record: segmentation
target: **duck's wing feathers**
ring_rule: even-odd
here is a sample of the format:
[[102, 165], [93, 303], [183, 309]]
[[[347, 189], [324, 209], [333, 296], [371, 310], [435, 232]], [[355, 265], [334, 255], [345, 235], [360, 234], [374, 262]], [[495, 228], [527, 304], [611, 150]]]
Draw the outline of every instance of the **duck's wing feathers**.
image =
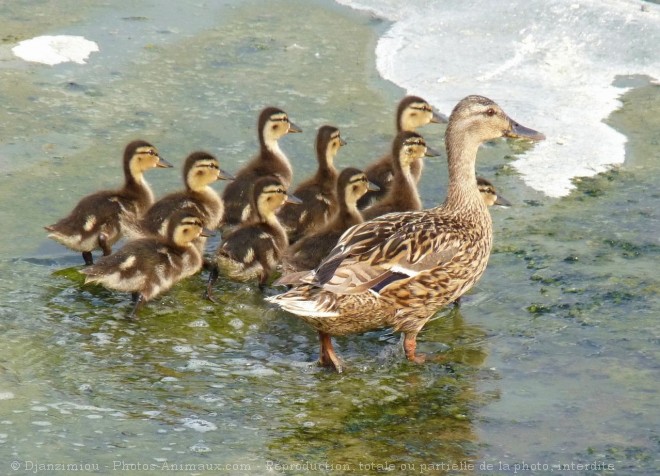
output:
[[[354, 226], [343, 235], [338, 244], [321, 264], [314, 274], [314, 284], [337, 294], [353, 294], [368, 291], [379, 292], [387, 286], [398, 280], [411, 278], [422, 272], [441, 266], [452, 259], [461, 248], [460, 235], [449, 232], [446, 221], [439, 216], [411, 212], [385, 215], [377, 219]], [[442, 234], [435, 233], [435, 229], [444, 229]]]

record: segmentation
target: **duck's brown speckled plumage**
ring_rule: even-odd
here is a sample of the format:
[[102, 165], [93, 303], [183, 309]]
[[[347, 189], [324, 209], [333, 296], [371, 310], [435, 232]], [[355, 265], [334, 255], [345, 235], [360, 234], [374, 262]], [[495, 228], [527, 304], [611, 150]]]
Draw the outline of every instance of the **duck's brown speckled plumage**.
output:
[[[406, 96], [399, 102], [396, 113], [396, 132], [408, 131], [415, 132], [417, 128], [421, 127], [430, 123], [447, 123], [447, 117], [434, 110], [427, 101], [417, 96]], [[369, 192], [358, 202], [358, 208], [363, 209], [376, 200], [381, 199], [388, 191], [392, 183], [394, 175], [392, 159], [392, 153], [388, 152], [384, 156], [367, 166], [365, 170], [369, 180], [379, 187], [379, 191]], [[418, 159], [411, 166], [411, 172], [417, 184], [421, 176], [423, 168], [423, 159]]]
[[299, 184], [294, 190], [293, 194], [301, 200], [303, 204], [285, 204], [278, 213], [278, 218], [287, 232], [290, 244], [294, 243], [304, 236], [317, 230], [324, 225], [337, 210], [338, 204], [336, 189], [338, 173], [334, 165], [334, 159], [339, 149], [347, 143], [341, 138], [339, 129], [332, 126], [326, 125], [319, 128], [315, 144], [318, 167], [315, 175]]
[[[206, 152], [198, 151], [190, 154], [186, 159], [182, 170], [185, 189], [165, 195], [153, 204], [133, 229], [128, 233], [135, 238], [155, 234], [166, 235], [170, 218], [177, 211], [186, 210], [199, 216], [202, 220], [204, 227], [210, 230], [218, 229], [224, 213], [224, 204], [218, 193], [208, 185], [218, 180], [232, 180], [232, 176], [220, 168], [217, 158]], [[196, 242], [201, 251], [206, 239], [200, 236]]]
[[305, 236], [300, 240], [288, 248], [282, 260], [282, 268], [284, 276], [275, 284], [288, 284], [292, 273], [311, 270], [316, 268], [325, 256], [333, 249], [341, 235], [350, 227], [363, 222], [363, 218], [357, 207], [357, 200], [369, 190], [377, 187], [370, 183], [364, 173], [355, 168], [346, 168], [341, 172], [337, 181], [336, 192], [339, 199], [339, 209], [325, 226], [313, 233]]
[[125, 182], [121, 189], [100, 191], [82, 198], [70, 214], [56, 223], [45, 228], [49, 233], [48, 237], [73, 250], [81, 252], [87, 265], [93, 264], [92, 251], [101, 248], [106, 256], [110, 254], [112, 245], [118, 241], [129, 226], [137, 221], [153, 203], [154, 199], [151, 189], [143, 176], [144, 172], [155, 167], [173, 167], [160, 157], [156, 148], [144, 140], [136, 140], [127, 145], [124, 152], [123, 163]]
[[479, 96], [469, 96], [457, 104], [450, 117], [446, 137], [449, 171], [448, 196], [442, 205], [428, 210], [388, 214], [352, 227], [341, 238], [338, 244], [314, 273], [302, 279], [302, 283], [283, 294], [271, 297], [270, 301], [299, 316], [318, 330], [321, 342], [321, 363], [341, 370], [341, 365], [332, 347], [330, 336], [362, 332], [383, 327], [391, 327], [405, 334], [404, 349], [408, 359], [418, 362], [425, 360], [415, 352], [417, 334], [438, 309], [465, 293], [482, 276], [487, 264], [492, 244], [492, 228], [490, 215], [477, 187], [475, 165], [478, 148], [482, 142], [504, 136], [542, 139], [543, 135], [514, 123], [492, 100]]
[[266, 107], [260, 114], [257, 125], [260, 151], [251, 161], [236, 174], [235, 180], [228, 184], [223, 193], [222, 197], [225, 204], [224, 227], [231, 229], [249, 218], [251, 214], [250, 206], [252, 185], [258, 177], [275, 176], [288, 188], [291, 183], [293, 175], [289, 160], [279, 147], [278, 140], [288, 133], [303, 132], [300, 128], [291, 122], [285, 112], [275, 107]]
[[202, 265], [202, 255], [192, 243], [203, 231], [202, 219], [189, 211], [178, 211], [171, 216], [168, 228], [165, 236], [157, 235], [130, 241], [123, 247], [112, 255], [101, 258], [97, 263], [80, 271], [86, 276], [85, 283], [97, 283], [111, 289], [132, 293], [135, 305], [129, 316], [133, 317], [141, 305], [170, 288], [179, 281], [199, 271]]
[[423, 159], [424, 156], [438, 156], [437, 152], [427, 146], [423, 137], [416, 132], [408, 131], [401, 131], [396, 136], [392, 146], [392, 160], [393, 180], [387, 193], [379, 200], [362, 211], [364, 220], [369, 220], [387, 213], [422, 210], [422, 203], [417, 188], [417, 180], [413, 177], [411, 168], [413, 164]]

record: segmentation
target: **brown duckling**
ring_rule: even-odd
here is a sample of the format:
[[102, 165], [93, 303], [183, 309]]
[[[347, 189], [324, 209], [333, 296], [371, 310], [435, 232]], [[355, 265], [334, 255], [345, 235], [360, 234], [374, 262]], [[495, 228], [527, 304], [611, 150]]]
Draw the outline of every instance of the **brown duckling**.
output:
[[300, 203], [299, 199], [287, 194], [286, 188], [278, 177], [268, 176], [257, 179], [252, 188], [252, 206], [254, 211], [250, 219], [224, 237], [223, 241], [216, 251], [215, 261], [211, 269], [207, 287], [207, 297], [213, 301], [212, 288], [221, 271], [231, 279], [244, 282], [259, 278], [259, 287], [265, 286], [281, 258], [288, 245], [288, 239], [286, 233], [277, 218], [276, 212], [285, 202]]
[[496, 205], [508, 207], [513, 205], [509, 201], [498, 193], [494, 185], [489, 181], [481, 176], [477, 176], [477, 184], [479, 191], [487, 206], [490, 207]]
[[337, 183], [337, 195], [339, 199], [339, 209], [329, 222], [319, 230], [303, 237], [297, 242], [288, 248], [282, 260], [283, 276], [274, 284], [293, 284], [297, 280], [291, 281], [292, 273], [307, 272], [316, 268], [322, 260], [334, 247], [342, 234], [352, 226], [363, 222], [363, 218], [357, 207], [357, 201], [369, 190], [377, 189], [377, 186], [369, 182], [365, 173], [355, 168], [346, 168], [340, 174]]
[[86, 276], [85, 283], [98, 283], [110, 289], [132, 293], [134, 305], [128, 317], [134, 317], [138, 309], [146, 302], [170, 288], [180, 280], [198, 272], [202, 265], [202, 257], [198, 249], [191, 243], [204, 232], [201, 218], [187, 209], [173, 213], [169, 220], [166, 236], [155, 235], [131, 241], [114, 254], [101, 258], [96, 264], [79, 271]]
[[189, 155], [184, 162], [183, 171], [184, 190], [169, 194], [161, 198], [149, 208], [137, 225], [137, 234], [144, 236], [151, 234], [166, 235], [170, 218], [177, 210], [188, 210], [193, 211], [202, 219], [204, 227], [211, 230], [217, 229], [222, 219], [224, 211], [224, 205], [218, 193], [208, 185], [218, 180], [232, 180], [233, 176], [220, 168], [217, 158], [207, 152], [197, 151]]
[[404, 334], [403, 347], [408, 360], [423, 363], [425, 357], [416, 353], [416, 336], [437, 310], [464, 294], [480, 279], [486, 268], [492, 245], [492, 224], [490, 214], [477, 186], [475, 170], [478, 149], [483, 142], [501, 137], [518, 137], [542, 141], [544, 135], [515, 123], [493, 100], [480, 96], [468, 96], [459, 102], [451, 114], [446, 132], [446, 144], [449, 172], [449, 186], [445, 203], [431, 209], [389, 214], [355, 225], [344, 233], [336, 246], [315, 271], [285, 293], [267, 298], [271, 302], [300, 317], [318, 331], [321, 344], [320, 364], [332, 366], [341, 373], [342, 365], [333, 348], [331, 336], [358, 333], [389, 326]]
[[337, 210], [337, 199], [336, 190], [338, 173], [334, 165], [334, 159], [339, 149], [347, 143], [341, 138], [339, 129], [325, 124], [318, 131], [315, 144], [318, 167], [316, 175], [301, 183], [292, 193], [301, 200], [303, 204], [285, 204], [278, 213], [278, 218], [287, 232], [290, 244], [294, 243], [303, 236], [323, 226]]
[[[399, 102], [396, 113], [396, 132], [407, 131], [414, 131], [418, 128], [431, 123], [447, 123], [447, 117], [437, 111], [425, 100], [417, 96], [406, 96]], [[358, 208], [363, 209], [386, 194], [392, 182], [394, 173], [391, 153], [390, 152], [368, 166], [365, 170], [369, 180], [381, 189], [377, 192], [368, 192], [358, 203]], [[419, 160], [412, 163], [411, 170], [416, 183], [420, 180], [423, 167], [423, 161]]]
[[147, 141], [137, 140], [127, 144], [124, 152], [123, 163], [125, 182], [121, 189], [100, 191], [82, 198], [70, 214], [56, 223], [45, 228], [49, 233], [48, 237], [73, 250], [81, 252], [86, 265], [93, 264], [92, 251], [100, 248], [105, 256], [110, 255], [112, 245], [117, 242], [128, 225], [138, 220], [154, 202], [153, 194], [143, 175], [145, 171], [157, 167], [168, 168], [173, 166], [159, 156], [157, 149]]
[[279, 147], [278, 140], [289, 133], [303, 132], [300, 128], [291, 122], [285, 112], [275, 107], [267, 107], [261, 112], [258, 122], [258, 132], [260, 151], [253, 159], [236, 174], [236, 179], [229, 184], [225, 189], [222, 196], [225, 206], [224, 225], [230, 229], [238, 225], [249, 217], [251, 213], [250, 204], [251, 199], [250, 194], [251, 187], [257, 178], [271, 175], [277, 177], [287, 188], [292, 182], [292, 170], [289, 160]]
[[364, 220], [369, 220], [387, 213], [409, 211], [417, 211], [422, 209], [422, 203], [417, 188], [417, 182], [413, 176], [411, 168], [415, 162], [422, 160], [424, 156], [439, 156], [438, 152], [428, 147], [422, 136], [415, 132], [409, 131], [403, 131], [398, 133], [392, 145], [393, 169], [394, 177], [389, 190], [383, 198], [362, 211]]

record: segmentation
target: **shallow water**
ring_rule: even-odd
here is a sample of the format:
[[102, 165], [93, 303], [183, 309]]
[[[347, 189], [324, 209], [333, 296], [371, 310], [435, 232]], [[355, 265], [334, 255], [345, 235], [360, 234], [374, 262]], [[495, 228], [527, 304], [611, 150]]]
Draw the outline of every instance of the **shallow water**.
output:
[[[404, 92], [377, 76], [373, 51], [387, 23], [329, 2], [295, 2], [214, 2], [182, 8], [120, 2], [71, 2], [54, 12], [41, 2], [0, 6], [3, 20], [0, 48], [0, 124], [0, 190], [3, 230], [0, 245], [0, 474], [32, 473], [41, 464], [71, 464], [96, 473], [164, 473], [186, 463], [180, 474], [348, 473], [371, 474], [394, 468], [403, 474], [547, 474], [655, 474], [658, 470], [658, 326], [660, 282], [656, 270], [659, 253], [660, 88], [642, 77], [617, 79], [632, 89], [620, 98], [624, 106], [606, 121], [628, 139], [625, 164], [611, 171], [579, 182], [567, 198], [551, 199], [525, 186], [510, 163], [527, 145], [502, 142], [490, 143], [480, 151], [479, 173], [491, 179], [515, 207], [493, 210], [496, 244], [486, 276], [457, 309], [441, 310], [419, 337], [421, 352], [444, 353], [446, 362], [415, 366], [404, 361], [397, 336], [385, 330], [336, 340], [348, 369], [340, 376], [314, 366], [318, 348], [315, 335], [304, 323], [265, 304], [257, 288], [220, 280], [215, 294], [224, 302], [217, 306], [201, 299], [205, 275], [187, 280], [147, 306], [136, 323], [123, 319], [130, 306], [128, 296], [81, 284], [81, 257], [47, 240], [42, 227], [65, 215], [82, 194], [120, 183], [119, 162], [124, 144], [138, 136], [154, 142], [169, 161], [179, 165], [190, 151], [201, 148], [217, 154], [226, 170], [235, 171], [254, 152], [256, 115], [264, 105], [280, 105], [305, 132], [283, 139], [282, 146], [293, 162], [297, 180], [312, 172], [314, 129], [325, 123], [337, 124], [350, 144], [339, 153], [338, 165], [364, 165], [385, 150], [392, 132], [394, 106]], [[53, 67], [24, 63], [9, 54], [12, 43], [39, 34], [80, 34], [100, 44], [86, 65], [63, 64]], [[446, 173], [443, 161], [428, 162], [421, 191], [427, 206], [442, 201]], [[159, 169], [147, 175], [157, 195], [180, 187], [179, 172]], [[431, 125], [422, 130], [431, 144], [441, 149], [443, 127]], [[534, 128], [534, 117], [523, 107], [506, 111], [522, 123]]]

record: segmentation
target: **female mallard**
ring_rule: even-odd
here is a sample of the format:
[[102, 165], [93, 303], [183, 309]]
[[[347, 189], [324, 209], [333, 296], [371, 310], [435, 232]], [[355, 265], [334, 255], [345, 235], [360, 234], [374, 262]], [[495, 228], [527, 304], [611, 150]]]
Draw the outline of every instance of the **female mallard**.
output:
[[[396, 133], [403, 131], [414, 131], [418, 128], [431, 123], [447, 123], [447, 117], [434, 110], [428, 102], [417, 96], [406, 96], [399, 102], [396, 113]], [[392, 155], [388, 153], [368, 166], [365, 170], [369, 180], [381, 189], [377, 192], [368, 192], [358, 203], [358, 208], [363, 209], [375, 200], [382, 198], [388, 191], [393, 180], [394, 173]], [[412, 163], [411, 170], [416, 184], [420, 179], [423, 167], [423, 161], [419, 160]]]
[[222, 219], [224, 211], [224, 206], [219, 194], [208, 185], [218, 180], [232, 180], [232, 175], [220, 169], [218, 159], [206, 152], [198, 151], [189, 155], [184, 164], [183, 170], [184, 190], [168, 194], [160, 199], [150, 207], [138, 224], [137, 232], [142, 235], [155, 234], [166, 235], [170, 218], [177, 210], [188, 210], [193, 211], [202, 219], [204, 227], [210, 230], [217, 229]]
[[105, 256], [110, 255], [112, 246], [119, 238], [129, 224], [135, 222], [152, 204], [154, 200], [152, 191], [143, 176], [144, 172], [155, 167], [173, 167], [169, 163], [160, 157], [156, 147], [140, 139], [127, 144], [124, 152], [123, 165], [125, 180], [123, 188], [116, 190], [106, 190], [97, 192], [82, 198], [70, 214], [56, 223], [45, 228], [49, 233], [48, 237], [73, 250], [81, 252], [86, 265], [93, 264], [92, 250], [100, 248]]
[[479, 96], [468, 96], [459, 102], [450, 116], [446, 136], [449, 172], [448, 196], [442, 205], [428, 210], [388, 214], [352, 227], [341, 238], [338, 244], [316, 270], [287, 292], [267, 299], [297, 315], [317, 329], [321, 344], [320, 363], [341, 371], [341, 364], [333, 349], [331, 336], [359, 333], [387, 326], [404, 333], [404, 349], [407, 359], [422, 363], [425, 356], [416, 354], [416, 336], [433, 314], [441, 307], [461, 296], [482, 276], [487, 264], [492, 244], [492, 225], [487, 207], [477, 188], [475, 169], [477, 151], [482, 142], [500, 137], [522, 137], [540, 141], [544, 136], [513, 121], [492, 100]]
[[254, 210], [252, 217], [226, 236], [216, 251], [215, 261], [212, 265], [207, 287], [207, 297], [213, 301], [212, 288], [221, 270], [233, 280], [242, 281], [248, 281], [259, 277], [259, 287], [265, 286], [288, 245], [287, 235], [277, 218], [276, 212], [285, 202], [300, 203], [297, 198], [287, 194], [286, 188], [279, 179], [273, 176], [259, 178], [252, 187], [252, 206]]
[[267, 107], [261, 112], [258, 122], [258, 132], [260, 151], [251, 161], [236, 174], [236, 179], [227, 186], [222, 195], [225, 205], [224, 225], [230, 228], [234, 227], [247, 219], [251, 214], [250, 203], [251, 199], [250, 194], [251, 186], [257, 178], [271, 175], [279, 178], [283, 185], [288, 187], [292, 180], [292, 170], [288, 159], [279, 147], [278, 140], [289, 133], [303, 132], [300, 128], [291, 122], [285, 112], [277, 108]]
[[197, 247], [192, 246], [192, 242], [203, 233], [203, 222], [194, 212], [183, 210], [177, 212], [170, 217], [166, 236], [155, 235], [131, 241], [113, 255], [101, 258], [96, 264], [79, 271], [86, 275], [85, 283], [98, 283], [110, 289], [132, 293], [134, 306], [128, 317], [133, 317], [141, 305], [165, 291], [182, 279], [200, 271], [202, 264], [202, 257]]
[[413, 177], [411, 168], [414, 163], [422, 160], [424, 156], [434, 157], [440, 154], [428, 147], [423, 137], [415, 132], [407, 131], [399, 132], [393, 142], [392, 152], [393, 162], [392, 166], [394, 175], [390, 188], [384, 197], [362, 211], [364, 220], [369, 220], [387, 213], [409, 211], [417, 211], [422, 209], [422, 203], [417, 188], [417, 180]]
[[318, 130], [315, 146], [318, 164], [318, 169], [314, 176], [298, 185], [293, 194], [301, 200], [303, 204], [285, 204], [278, 213], [278, 218], [287, 232], [290, 243], [294, 243], [300, 238], [324, 225], [337, 209], [337, 200], [336, 189], [338, 173], [334, 165], [334, 159], [339, 149], [347, 143], [341, 138], [339, 129], [333, 126], [325, 125]]
[[376, 190], [377, 186], [369, 182], [365, 174], [356, 168], [346, 168], [340, 174], [337, 183], [337, 195], [339, 199], [339, 209], [327, 224], [317, 231], [303, 237], [297, 242], [288, 248], [282, 260], [282, 267], [284, 275], [276, 284], [285, 284], [294, 283], [292, 273], [311, 270], [316, 268], [324, 257], [333, 249], [341, 235], [350, 227], [363, 222], [363, 218], [357, 207], [357, 201], [369, 190]]

